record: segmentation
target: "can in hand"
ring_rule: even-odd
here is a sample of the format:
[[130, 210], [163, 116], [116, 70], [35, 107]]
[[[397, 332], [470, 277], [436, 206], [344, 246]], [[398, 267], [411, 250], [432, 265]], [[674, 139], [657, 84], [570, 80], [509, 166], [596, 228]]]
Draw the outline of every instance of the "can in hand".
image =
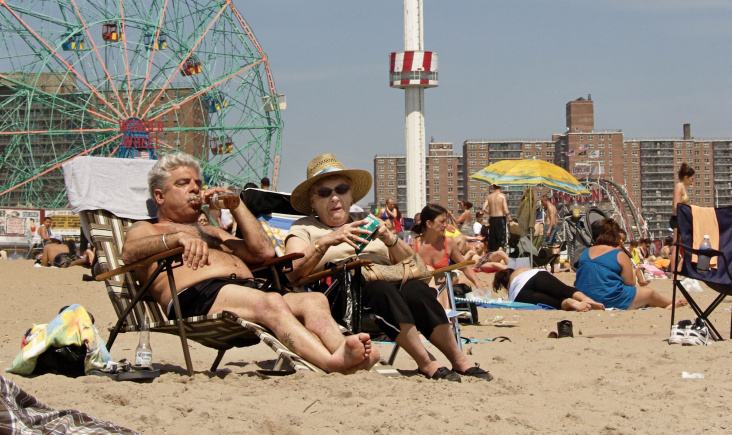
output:
[[[371, 232], [368, 236], [361, 235], [360, 237], [365, 239], [370, 242], [372, 240], [376, 237], [376, 233], [380, 224], [376, 217], [372, 215], [368, 215], [365, 219], [369, 221], [367, 224], [359, 226], [359, 228], [364, 229]], [[368, 243], [356, 242], [356, 254], [360, 254]]]

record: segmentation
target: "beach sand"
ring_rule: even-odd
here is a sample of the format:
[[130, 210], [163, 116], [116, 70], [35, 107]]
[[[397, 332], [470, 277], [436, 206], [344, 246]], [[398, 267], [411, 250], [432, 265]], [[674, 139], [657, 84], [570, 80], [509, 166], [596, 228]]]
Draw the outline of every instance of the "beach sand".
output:
[[[275, 354], [264, 344], [228, 351], [215, 375], [207, 371], [217, 352], [190, 342], [196, 375], [188, 378], [178, 339], [155, 333], [151, 337], [155, 366], [164, 373], [151, 384], [120, 382], [92, 376], [75, 379], [53, 375], [28, 378], [6, 373], [2, 374], [46, 404], [57, 409], [75, 409], [142, 433], [267, 433], [288, 434], [311, 433], [483, 433], [503, 431], [510, 433], [681, 433], [707, 430], [719, 433], [732, 430], [732, 364], [728, 363], [732, 342], [727, 340], [708, 346], [667, 345], [671, 312], [658, 308], [628, 312], [618, 311], [565, 312], [559, 311], [526, 311], [480, 308], [481, 325], [463, 326], [463, 336], [483, 339], [506, 335], [511, 341], [464, 344], [468, 358], [493, 373], [492, 383], [464, 377], [462, 384], [431, 381], [416, 374], [416, 365], [402, 350], [394, 365], [406, 375], [394, 380], [370, 372], [353, 375], [298, 373], [290, 376], [265, 379], [255, 374], [255, 370], [271, 366]], [[103, 283], [81, 281], [86, 269], [35, 269], [31, 260], [0, 261], [0, 299], [4, 308], [0, 323], [0, 366], [9, 367], [19, 348], [22, 335], [33, 323], [48, 323], [63, 305], [79, 303], [94, 315], [103, 338], [116, 320]], [[131, 358], [139, 336], [125, 333], [118, 338], [111, 352], [114, 359]], [[711, 318], [726, 339], [730, 328], [729, 301], [725, 301]], [[575, 338], [551, 339], [546, 337], [563, 318], [573, 321]], [[652, 280], [651, 287], [670, 297], [672, 289], [671, 280]], [[512, 327], [489, 326], [489, 321], [497, 315], [519, 323]], [[703, 285], [704, 292], [695, 294], [705, 306], [717, 295]], [[679, 309], [676, 321], [693, 317], [690, 307]], [[704, 373], [705, 379], [682, 379], [683, 372]], [[561, 280], [572, 284], [574, 273], [559, 273]], [[391, 346], [377, 345], [383, 356], [388, 356]]]

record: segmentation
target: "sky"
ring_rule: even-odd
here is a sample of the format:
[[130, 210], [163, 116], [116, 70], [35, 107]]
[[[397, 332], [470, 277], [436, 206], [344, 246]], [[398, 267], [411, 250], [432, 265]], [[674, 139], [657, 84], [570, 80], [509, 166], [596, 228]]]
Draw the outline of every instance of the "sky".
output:
[[[565, 105], [569, 101], [592, 94], [596, 130], [622, 130], [626, 138], [682, 137], [682, 125], [690, 122], [692, 136], [699, 138], [732, 138], [732, 3], [728, 0], [511, 0], [476, 0], [446, 1], [424, 0], [424, 48], [439, 54], [439, 87], [425, 90], [426, 139], [452, 143], [459, 155], [465, 139], [550, 139], [552, 134], [565, 132]], [[331, 152], [348, 167], [373, 171], [374, 155], [405, 155], [404, 91], [388, 87], [388, 53], [403, 50], [403, 2], [398, 0], [340, 1], [302, 0], [234, 0], [268, 57], [278, 93], [287, 95], [277, 191], [290, 191], [305, 178], [307, 163], [318, 154]], [[361, 203], [374, 200], [371, 193]]]

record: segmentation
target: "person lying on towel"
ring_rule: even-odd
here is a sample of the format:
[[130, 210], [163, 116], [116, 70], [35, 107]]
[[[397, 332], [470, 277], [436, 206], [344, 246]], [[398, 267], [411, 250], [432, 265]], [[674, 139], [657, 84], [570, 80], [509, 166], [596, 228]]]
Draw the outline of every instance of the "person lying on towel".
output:
[[498, 291], [501, 287], [508, 289], [510, 302], [517, 302], [548, 305], [556, 309], [567, 310], [588, 311], [592, 309], [599, 310], [604, 310], [604, 305], [595, 301], [576, 289], [563, 283], [551, 273], [544, 269], [521, 268], [515, 269], [507, 268], [497, 272], [494, 277], [493, 289]]
[[[123, 260], [128, 264], [177, 247], [183, 247], [183, 267], [174, 268], [174, 272], [183, 318], [230, 311], [243, 318], [263, 325], [272, 330], [279, 340], [291, 350], [327, 372], [351, 373], [360, 369], [369, 370], [379, 359], [379, 353], [372, 345], [369, 335], [363, 333], [344, 337], [331, 315], [326, 297], [319, 293], [289, 293], [276, 289], [265, 291], [257, 289], [247, 264], [261, 263], [274, 256], [274, 249], [261, 225], [242, 202], [231, 212], [244, 237], [238, 238], [212, 225], [202, 226], [197, 223], [202, 204], [209, 202], [211, 195], [230, 191], [221, 187], [202, 190], [202, 173], [199, 162], [182, 152], [164, 155], [148, 174], [149, 193], [157, 205], [158, 223], [137, 222], [129, 229], [122, 253]], [[151, 294], [167, 313], [169, 318], [175, 318], [170, 289], [166, 275], [162, 273], [151, 286]], [[135, 270], [143, 283], [156, 267], [155, 263]]]

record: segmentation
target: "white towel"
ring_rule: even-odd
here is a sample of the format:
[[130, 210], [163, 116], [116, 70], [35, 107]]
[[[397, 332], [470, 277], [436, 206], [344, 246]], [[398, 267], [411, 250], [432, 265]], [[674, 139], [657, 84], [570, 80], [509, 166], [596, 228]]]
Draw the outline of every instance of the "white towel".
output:
[[102, 209], [107, 210], [119, 217], [140, 220], [148, 220], [157, 216], [155, 206], [148, 192], [147, 175], [157, 161], [144, 159], [111, 158], [82, 156], [63, 164], [63, 169], [68, 198], [72, 211], [77, 214], [81, 211]]

